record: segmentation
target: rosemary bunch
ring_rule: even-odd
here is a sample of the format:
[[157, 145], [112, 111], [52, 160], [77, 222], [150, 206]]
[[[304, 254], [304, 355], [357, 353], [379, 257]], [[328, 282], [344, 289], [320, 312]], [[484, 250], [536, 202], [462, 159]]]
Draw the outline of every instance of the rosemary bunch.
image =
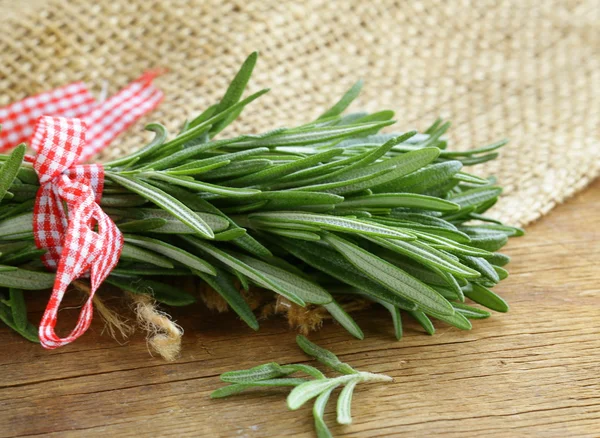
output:
[[[465, 172], [464, 167], [494, 159], [503, 142], [464, 152], [448, 150], [443, 135], [450, 125], [439, 120], [424, 132], [380, 133], [381, 129], [393, 125], [393, 111], [342, 114], [359, 92], [362, 83], [355, 84], [333, 107], [311, 122], [295, 128], [280, 128], [260, 134], [217, 139], [217, 135], [238, 117], [245, 107], [269, 90], [263, 90], [241, 99], [257, 59], [256, 52], [246, 60], [221, 100], [184, 125], [178, 134], [170, 137], [163, 125], [153, 123], [146, 128], [156, 134], [150, 144], [130, 155], [105, 164], [106, 181], [101, 205], [124, 233], [125, 243], [120, 261], [106, 281], [128, 291], [152, 294], [157, 301], [172, 305], [193, 304], [195, 297], [159, 280], [163, 276], [196, 275], [209, 284], [252, 329], [259, 329], [257, 319], [235, 284], [247, 289], [252, 285], [272, 291], [301, 306], [322, 306], [355, 337], [362, 338], [363, 332], [337, 301], [340, 295], [355, 294], [385, 306], [391, 314], [397, 339], [402, 335], [401, 310], [418, 321], [429, 334], [435, 331], [431, 319], [437, 319], [462, 329], [471, 329], [470, 319], [489, 317], [488, 311], [465, 304], [466, 298], [494, 311], [505, 312], [509, 306], [490, 289], [507, 276], [508, 257], [498, 252], [510, 236], [522, 235], [522, 230], [502, 224], [484, 215], [502, 193], [493, 178], [484, 179]], [[0, 156], [0, 319], [30, 340], [36, 340], [36, 329], [28, 323], [22, 291], [51, 288], [55, 275], [44, 271], [32, 235], [32, 212], [39, 181], [31, 165], [23, 161], [25, 147], [21, 144], [10, 156]]]

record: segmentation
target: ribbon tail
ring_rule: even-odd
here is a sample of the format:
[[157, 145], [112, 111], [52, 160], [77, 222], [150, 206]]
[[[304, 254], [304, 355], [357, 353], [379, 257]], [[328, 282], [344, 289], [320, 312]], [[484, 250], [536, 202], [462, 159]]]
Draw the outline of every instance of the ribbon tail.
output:
[[[28, 142], [31, 137], [38, 119], [41, 116], [48, 115], [58, 117], [74, 118], [83, 116], [91, 111], [97, 104], [94, 97], [83, 82], [77, 82], [56, 89], [23, 99], [0, 109], [0, 122], [2, 126], [0, 133], [0, 152], [10, 149], [18, 144]], [[36, 151], [38, 150], [32, 145]]]
[[[102, 102], [97, 102], [92, 94], [83, 82], [77, 82], [33, 96], [0, 108], [0, 123], [2, 127], [0, 134], [0, 152], [6, 151], [21, 143], [25, 143], [30, 140], [38, 119], [42, 116], [72, 118], [84, 118], [91, 127], [88, 137], [88, 141], [81, 156], [80, 162], [85, 161], [111, 143], [111, 141], [128, 128], [143, 115], [152, 110], [161, 102], [164, 94], [152, 84], [152, 80], [166, 71], [157, 69], [147, 72], [113, 96]], [[38, 152], [39, 144], [32, 144], [32, 148]]]
[[[78, 204], [71, 216], [62, 254], [59, 262], [53, 291], [39, 328], [39, 335], [42, 346], [47, 349], [54, 349], [70, 343], [79, 337], [89, 328], [93, 315], [93, 297], [104, 280], [118, 262], [123, 242], [122, 235], [116, 226], [94, 201], [90, 191], [83, 201]], [[58, 310], [68, 286], [89, 269], [91, 273], [91, 286], [89, 296], [82, 309], [76, 326], [68, 336], [61, 338], [55, 332]], [[98, 225], [98, 232], [93, 231], [90, 227], [96, 221]], [[73, 183], [75, 190], [79, 190], [78, 183]]]
[[119, 135], [126, 130], [145, 114], [156, 108], [163, 98], [163, 93], [153, 85], [152, 80], [160, 73], [152, 71], [145, 74], [113, 96], [101, 103], [90, 113], [83, 118], [88, 126], [87, 141], [81, 156], [81, 162], [87, 161], [93, 155], [103, 149]]
[[64, 277], [56, 280], [54, 289], [45, 311], [39, 327], [39, 336], [42, 347], [49, 349], [54, 349], [65, 345], [73, 341], [82, 335], [89, 327], [92, 321], [93, 307], [93, 298], [95, 290], [91, 289], [89, 298], [83, 306], [76, 326], [68, 336], [61, 338], [55, 333], [55, 328], [57, 321], [57, 315], [59, 307], [68, 286], [74, 278], [68, 279]]

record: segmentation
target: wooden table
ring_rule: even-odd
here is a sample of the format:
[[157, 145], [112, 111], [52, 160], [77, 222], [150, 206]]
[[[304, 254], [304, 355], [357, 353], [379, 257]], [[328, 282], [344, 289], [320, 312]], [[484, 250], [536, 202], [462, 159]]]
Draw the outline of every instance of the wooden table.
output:
[[[435, 336], [427, 337], [415, 324], [406, 326], [403, 341], [394, 341], [390, 319], [384, 310], [373, 309], [355, 315], [365, 332], [366, 340], [357, 341], [331, 322], [310, 338], [337, 353], [344, 360], [364, 370], [389, 374], [395, 378], [395, 383], [359, 386], [354, 398], [354, 425], [331, 428], [337, 436], [404, 436], [408, 437], [531, 436], [557, 437], [600, 436], [600, 180], [591, 187], [528, 229], [528, 236], [511, 241], [506, 251], [514, 260], [509, 266], [511, 276], [497, 288], [512, 306], [510, 313], [474, 323], [474, 330], [466, 332], [440, 325]], [[261, 330], [254, 334], [232, 315], [210, 315], [196, 307], [175, 314], [186, 331], [182, 358], [172, 364], [149, 356], [143, 337], [135, 337], [126, 345], [120, 345], [105, 335], [101, 337], [102, 325], [99, 317], [84, 338], [64, 348], [49, 352], [12, 334], [7, 328], [0, 328], [0, 436], [58, 435], [63, 436], [231, 436], [235, 437], [290, 436], [313, 436], [312, 418], [308, 406], [291, 413], [285, 407], [285, 391], [254, 392], [220, 400], [209, 400], [209, 393], [221, 385], [217, 375], [228, 370], [250, 367], [268, 361], [310, 363], [294, 342], [295, 335], [281, 319], [263, 320]], [[41, 295], [31, 310], [32, 319], [39, 318], [47, 295]], [[328, 408], [327, 423], [334, 425], [334, 403]]]

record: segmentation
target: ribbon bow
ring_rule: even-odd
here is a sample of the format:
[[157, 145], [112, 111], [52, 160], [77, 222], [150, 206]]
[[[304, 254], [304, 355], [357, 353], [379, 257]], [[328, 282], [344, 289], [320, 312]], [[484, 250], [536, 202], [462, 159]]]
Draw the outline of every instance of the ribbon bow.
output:
[[[107, 145], [142, 116], [156, 107], [163, 98], [163, 93], [152, 84], [154, 78], [164, 72], [152, 69], [110, 98], [97, 102], [82, 81], [23, 99], [0, 109], [0, 151], [6, 150], [21, 142], [26, 142], [33, 135], [31, 146], [39, 154], [34, 158], [28, 157], [28, 161], [33, 161], [40, 183], [34, 209], [33, 226], [36, 246], [48, 250], [42, 259], [47, 267], [57, 271], [53, 292], [40, 325], [39, 335], [42, 346], [51, 349], [67, 344], [83, 334], [90, 325], [93, 311], [92, 300], [97, 289], [118, 261], [124, 240], [115, 225], [99, 206], [103, 187], [104, 173], [102, 165], [78, 165]], [[67, 338], [59, 338], [54, 331], [59, 306], [69, 283], [90, 270], [91, 284], [90, 297], [83, 307], [76, 327]]]
[[[40, 186], [34, 207], [33, 226], [36, 245], [48, 251], [42, 258], [47, 268], [56, 269], [56, 276], [52, 294], [39, 327], [39, 335], [42, 346], [48, 349], [53, 349], [69, 343], [83, 334], [91, 323], [93, 311], [92, 300], [97, 289], [118, 262], [124, 239], [114, 223], [99, 206], [104, 182], [104, 171], [101, 165], [77, 165], [86, 149], [86, 124], [82, 120], [45, 116], [38, 120], [31, 143], [38, 152], [33, 164], [39, 178]], [[88, 271], [90, 272], [91, 287], [90, 296], [81, 311], [76, 327], [66, 338], [59, 338], [54, 331], [59, 306], [68, 286]], [[66, 204], [66, 212], [62, 202]]]

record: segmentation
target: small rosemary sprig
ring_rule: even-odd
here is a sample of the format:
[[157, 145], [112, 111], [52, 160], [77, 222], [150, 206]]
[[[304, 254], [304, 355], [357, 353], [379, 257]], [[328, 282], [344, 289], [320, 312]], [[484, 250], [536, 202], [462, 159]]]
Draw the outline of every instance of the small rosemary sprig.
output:
[[[326, 405], [333, 391], [339, 387], [343, 388], [338, 396], [337, 407], [337, 423], [342, 424], [352, 424], [351, 405], [354, 389], [358, 383], [377, 382], [388, 382], [393, 380], [390, 376], [360, 371], [356, 370], [349, 365], [340, 361], [338, 357], [331, 352], [309, 341], [306, 337], [299, 335], [296, 339], [297, 343], [304, 352], [341, 375], [336, 377], [327, 377], [317, 368], [303, 364], [280, 365], [276, 363], [269, 363], [245, 370], [227, 372], [221, 375], [221, 380], [232, 384], [216, 390], [211, 394], [211, 398], [223, 398], [253, 388], [262, 388], [287, 386], [294, 388], [287, 397], [287, 405], [290, 410], [296, 410], [312, 399], [316, 399], [313, 408], [313, 413], [316, 432], [319, 438], [323, 438], [332, 436], [323, 418]], [[303, 373], [312, 378], [287, 377], [296, 373]]]

